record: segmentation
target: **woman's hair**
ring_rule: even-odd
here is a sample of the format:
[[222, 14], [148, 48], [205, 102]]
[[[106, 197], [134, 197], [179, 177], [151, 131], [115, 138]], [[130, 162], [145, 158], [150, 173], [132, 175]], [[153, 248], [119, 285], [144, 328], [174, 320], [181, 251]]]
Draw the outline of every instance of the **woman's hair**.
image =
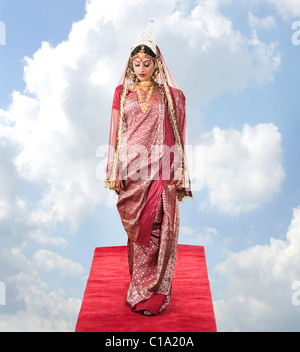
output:
[[140, 45], [136, 47], [131, 54], [131, 57], [133, 57], [139, 53], [142, 49], [142, 47], [144, 47], [144, 51], [146, 55], [153, 57], [151, 58], [156, 58], [156, 55], [155, 54], [148, 46], [144, 45]]

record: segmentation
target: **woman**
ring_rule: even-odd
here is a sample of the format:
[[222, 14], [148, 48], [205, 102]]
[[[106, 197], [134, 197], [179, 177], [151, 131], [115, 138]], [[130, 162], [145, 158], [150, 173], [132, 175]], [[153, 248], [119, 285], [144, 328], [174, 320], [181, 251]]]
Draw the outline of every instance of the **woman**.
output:
[[128, 258], [131, 280], [127, 296], [127, 301], [133, 311], [148, 315], [156, 315], [165, 309], [170, 300], [173, 274], [175, 264], [179, 227], [179, 202], [192, 195], [184, 150], [186, 132], [185, 109], [185, 98], [169, 70], [151, 34], [152, 21], [133, 48], [123, 77], [115, 92], [113, 103], [110, 132], [110, 145], [105, 186], [115, 191], [118, 195], [117, 208], [128, 237]]

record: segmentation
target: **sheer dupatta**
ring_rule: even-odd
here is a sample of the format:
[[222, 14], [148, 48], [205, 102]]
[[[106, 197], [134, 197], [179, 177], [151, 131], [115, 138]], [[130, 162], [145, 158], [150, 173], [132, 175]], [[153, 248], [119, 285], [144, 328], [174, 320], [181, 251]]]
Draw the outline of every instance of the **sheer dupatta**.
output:
[[[169, 171], [170, 167], [169, 160], [173, 161], [173, 173], [178, 169], [182, 169], [182, 189], [177, 191], [177, 198], [180, 202], [189, 197], [193, 198], [186, 154], [185, 147], [187, 139], [186, 132], [186, 104], [185, 97], [168, 67], [158, 47], [157, 52], [156, 60], [159, 70], [159, 75], [157, 83], [160, 85], [165, 96], [165, 102], [167, 107], [166, 111], [168, 115], [164, 127], [164, 142], [168, 148], [168, 155], [163, 156], [163, 161], [160, 169], [159, 184], [160, 189], [170, 177]], [[115, 181], [119, 172], [119, 166], [123, 134], [126, 129], [126, 122], [124, 110], [124, 104], [128, 90], [128, 85], [132, 82], [130, 76], [130, 57], [125, 71], [115, 92], [112, 109], [110, 131], [108, 158], [105, 183], [105, 187], [114, 190], [118, 195], [119, 191], [116, 187]], [[170, 153], [171, 148], [173, 152]]]

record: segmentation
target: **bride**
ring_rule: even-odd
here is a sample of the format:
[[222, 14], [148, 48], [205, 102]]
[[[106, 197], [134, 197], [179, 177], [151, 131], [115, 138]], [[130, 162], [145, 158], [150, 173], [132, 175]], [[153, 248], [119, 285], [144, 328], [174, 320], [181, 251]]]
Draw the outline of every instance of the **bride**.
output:
[[115, 191], [118, 195], [117, 208], [123, 225], [128, 237], [128, 260], [131, 280], [127, 296], [127, 301], [133, 311], [146, 315], [156, 315], [164, 310], [170, 302], [179, 230], [179, 202], [192, 195], [185, 153], [186, 128], [185, 97], [168, 68], [151, 33], [152, 21], [131, 50], [125, 73], [115, 91], [112, 108], [109, 143], [110, 147], [108, 159], [105, 186]]

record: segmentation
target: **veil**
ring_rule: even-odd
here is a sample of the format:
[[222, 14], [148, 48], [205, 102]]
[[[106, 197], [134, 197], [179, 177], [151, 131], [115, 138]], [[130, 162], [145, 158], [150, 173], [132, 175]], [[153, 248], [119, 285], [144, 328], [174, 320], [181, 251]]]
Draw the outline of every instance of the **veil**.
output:
[[[168, 115], [168, 122], [164, 127], [164, 140], [167, 144], [169, 148], [174, 147], [178, 150], [177, 157], [170, 157], [174, 162], [174, 170], [181, 169], [182, 188], [177, 191], [177, 199], [181, 202], [186, 198], [193, 198], [186, 154], [186, 144], [187, 140], [186, 129], [186, 101], [185, 97], [164, 59], [158, 46], [156, 46], [156, 62], [159, 72], [157, 81], [163, 93], [166, 106], [165, 110]], [[119, 167], [123, 134], [127, 127], [124, 106], [125, 100], [128, 93], [128, 87], [132, 82], [131, 76], [130, 57], [124, 72], [115, 91], [112, 107], [109, 142], [108, 158], [106, 172], [105, 187], [115, 191], [118, 195], [119, 191], [116, 186], [115, 181], [119, 172]]]

